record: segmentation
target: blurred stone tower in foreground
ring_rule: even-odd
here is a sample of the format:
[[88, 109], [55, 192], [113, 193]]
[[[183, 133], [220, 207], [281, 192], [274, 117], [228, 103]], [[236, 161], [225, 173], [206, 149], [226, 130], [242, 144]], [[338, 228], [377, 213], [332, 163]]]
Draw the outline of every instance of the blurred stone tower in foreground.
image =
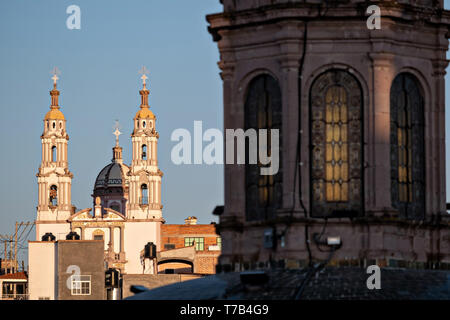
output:
[[[331, 263], [339, 265], [364, 265], [371, 264], [414, 267], [446, 267], [450, 262], [450, 226], [446, 206], [445, 155], [445, 75], [450, 13], [443, 9], [443, 0], [366, 1], [358, 0], [337, 1], [299, 0], [222, 0], [223, 13], [207, 15], [209, 30], [219, 47], [224, 99], [224, 128], [264, 128], [280, 130], [280, 171], [274, 176], [260, 176], [258, 165], [225, 165], [225, 204], [218, 228], [223, 240], [221, 264], [250, 265], [282, 261], [292, 266], [327, 258], [327, 237], [340, 237], [342, 245], [333, 255]], [[381, 29], [370, 30], [367, 26], [367, 8], [374, 4], [381, 8]]]

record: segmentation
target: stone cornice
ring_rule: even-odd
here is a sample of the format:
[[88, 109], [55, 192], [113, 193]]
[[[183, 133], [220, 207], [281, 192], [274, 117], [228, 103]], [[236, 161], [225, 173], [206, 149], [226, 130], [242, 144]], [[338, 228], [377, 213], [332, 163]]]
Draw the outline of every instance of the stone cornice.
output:
[[155, 129], [155, 128], [150, 129], [144, 129], [133, 130], [131, 137], [155, 137], [159, 139], [159, 134]]
[[112, 226], [115, 227], [124, 227], [124, 225], [125, 221], [115, 220], [104, 220], [106, 221], [98, 220], [99, 221], [91, 220], [86, 220], [80, 221], [82, 220], [78, 220], [76, 221], [72, 221], [71, 223], [71, 227], [74, 228], [82, 227], [91, 228], [107, 228]]
[[38, 224], [66, 224], [69, 222], [66, 220], [36, 220], [35, 223]]
[[48, 135], [43, 134], [39, 137], [42, 139], [55, 139], [53, 138], [59, 139], [57, 138], [69, 140], [69, 135], [66, 133], [65, 132], [61, 135], [54, 132], [53, 133], [47, 134]]
[[[450, 221], [446, 221], [445, 219], [423, 220], [407, 220], [395, 217], [361, 217], [357, 218], [329, 218], [327, 223], [329, 227], [334, 226], [347, 226], [351, 227], [358, 226], [368, 226], [372, 227], [383, 226], [390, 226], [407, 228], [432, 229], [446, 229], [450, 230]], [[286, 217], [273, 219], [269, 221], [255, 221], [242, 223], [235, 220], [228, 220], [217, 225], [218, 230], [234, 230], [241, 233], [243, 229], [254, 228], [265, 228], [279, 224], [285, 225], [289, 222], [293, 227], [294, 225], [301, 226], [308, 224], [309, 226], [322, 225], [325, 223], [325, 219], [315, 218], [306, 218], [293, 216], [292, 218]]]
[[450, 60], [444, 59], [446, 60], [436, 59], [432, 61], [433, 69], [433, 76], [440, 77], [444, 77], [446, 74], [446, 69], [449, 64]]
[[71, 172], [66, 168], [64, 168], [64, 173], [62, 174], [57, 172], [56, 169], [47, 173], [41, 173], [42, 170], [41, 167], [38, 170], [38, 174], [37, 172], [36, 177], [48, 177], [52, 175], [52, 174], [56, 174], [59, 177], [68, 177], [73, 178], [73, 173]]
[[130, 176], [137, 176], [143, 173], [150, 176], [163, 176], [163, 172], [159, 169], [158, 168], [157, 172], [151, 172], [147, 170], [143, 169], [140, 170], [132, 173], [131, 170], [125, 175]]
[[[320, 12], [317, 3], [297, 2], [293, 3], [289, 2], [262, 6], [256, 9], [251, 9], [213, 14], [207, 15], [206, 18], [210, 25], [207, 30], [212, 34], [214, 41], [219, 41], [222, 37], [219, 31], [254, 26], [264, 24], [271, 24], [286, 20], [337, 20], [347, 19], [348, 20], [366, 20], [367, 16], [365, 12], [368, 6], [366, 2], [345, 4], [330, 8], [324, 13], [323, 5]], [[443, 25], [450, 28], [450, 11], [441, 9], [422, 7], [406, 4], [401, 4], [394, 2], [377, 3], [381, 8], [382, 14], [382, 18], [387, 19], [401, 20], [405, 22], [414, 23], [418, 21], [435, 25]]]
[[126, 221], [127, 223], [134, 222], [158, 222], [165, 223], [165, 220], [162, 218], [155, 218], [153, 219], [130, 219]]

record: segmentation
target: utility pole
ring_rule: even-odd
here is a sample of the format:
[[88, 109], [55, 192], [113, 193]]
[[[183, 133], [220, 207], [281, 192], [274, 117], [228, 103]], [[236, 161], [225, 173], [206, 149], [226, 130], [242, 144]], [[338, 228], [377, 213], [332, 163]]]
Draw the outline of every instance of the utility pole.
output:
[[[15, 230], [14, 234], [10, 235], [0, 235], [0, 242], [3, 241], [4, 243], [4, 259], [3, 268], [9, 270], [9, 273], [18, 272], [19, 268], [18, 251], [24, 249], [24, 243], [28, 237], [32, 229], [35, 224], [34, 220], [33, 222], [15, 222]], [[7, 245], [9, 241], [9, 246]], [[20, 246], [18, 245], [20, 241]]]
[[13, 262], [13, 236], [12, 234], [10, 240], [9, 257], [9, 263], [10, 269], [9, 267], [10, 273], [13, 273], [13, 269], [14, 265], [12, 264]]
[[[17, 240], [18, 228], [18, 224], [16, 221], [15, 226], [15, 232], [14, 237], [15, 235], [14, 244], [14, 267], [16, 273], [18, 268], [17, 253]], [[21, 224], [22, 226], [22, 223]]]

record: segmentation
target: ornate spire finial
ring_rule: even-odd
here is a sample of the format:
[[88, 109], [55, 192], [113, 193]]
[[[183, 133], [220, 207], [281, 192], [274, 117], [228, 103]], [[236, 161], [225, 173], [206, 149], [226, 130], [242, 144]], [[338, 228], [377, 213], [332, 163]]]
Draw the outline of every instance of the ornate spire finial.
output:
[[141, 79], [143, 80], [143, 88], [144, 89], [140, 90], [141, 98], [141, 108], [148, 108], [148, 99], [149, 91], [146, 87], [146, 80], [148, 79], [147, 74], [149, 73], [148, 69], [144, 66], [139, 70], [139, 74], [143, 74], [142, 75]]
[[120, 126], [119, 122], [117, 119], [114, 127], [115, 129], [113, 133], [116, 137], [116, 143], [114, 147], [113, 148], [113, 157], [112, 162], [121, 163], [123, 162], [122, 157], [122, 149], [119, 145], [119, 137], [121, 134], [120, 130], [119, 132]]
[[143, 82], [143, 88], [145, 91], [146, 87], [146, 80], [148, 79], [147, 74], [149, 74], [149, 70], [144, 66], [141, 66], [143, 67], [139, 70], [139, 74], [142, 74], [141, 78]]
[[62, 74], [61, 73], [59, 69], [55, 66], [51, 72], [52, 76], [53, 75], [51, 79], [53, 80], [54, 84], [54, 88], [56, 89], [57, 80], [59, 79], [58, 75]]
[[115, 127], [115, 131], [113, 132], [113, 135], [117, 136], [116, 137], [116, 146], [119, 146], [119, 137], [122, 133], [119, 131], [120, 125], [118, 120], [116, 120], [116, 123], [114, 129]]
[[59, 91], [56, 88], [57, 84], [57, 80], [60, 78], [57, 76], [61, 74], [60, 70], [56, 67], [54, 67], [52, 71], [49, 73], [53, 74], [52, 78], [51, 78], [53, 81], [53, 89], [54, 90], [50, 91], [51, 99], [51, 108], [54, 109], [59, 109], [58, 102]]

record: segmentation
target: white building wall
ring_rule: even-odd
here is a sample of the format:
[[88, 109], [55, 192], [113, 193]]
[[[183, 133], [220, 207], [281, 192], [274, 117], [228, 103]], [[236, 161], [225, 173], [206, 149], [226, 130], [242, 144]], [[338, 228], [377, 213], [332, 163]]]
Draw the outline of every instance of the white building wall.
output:
[[110, 241], [110, 232], [109, 228], [100, 228], [94, 227], [92, 228], [86, 228], [85, 231], [85, 240], [94, 240], [94, 236], [93, 234], [95, 230], [101, 230], [104, 234], [104, 250], [108, 250], [108, 245]]
[[56, 240], [64, 240], [66, 239], [66, 235], [71, 231], [70, 228], [70, 223], [41, 223], [37, 222], [36, 227], [36, 234], [37, 236], [36, 241], [41, 241], [42, 237], [45, 233], [52, 233], [56, 238]]
[[30, 241], [28, 250], [29, 260], [29, 273], [28, 282], [29, 300], [37, 300], [40, 298], [47, 298], [51, 300], [57, 299], [57, 289], [56, 285], [57, 283], [56, 260], [56, 242], [38, 242]]
[[120, 246], [121, 238], [120, 240], [121, 235], [120, 232], [120, 228], [115, 227], [113, 233], [114, 231], [114, 247], [113, 245], [114, 251], [115, 253], [119, 253], [121, 249]]
[[128, 262], [125, 267], [125, 272], [129, 274], [142, 274], [143, 270], [143, 267], [140, 260], [140, 253], [148, 242], [152, 242], [159, 245], [160, 240], [159, 238], [161, 222], [125, 222], [124, 245], [125, 246], [126, 258]]

